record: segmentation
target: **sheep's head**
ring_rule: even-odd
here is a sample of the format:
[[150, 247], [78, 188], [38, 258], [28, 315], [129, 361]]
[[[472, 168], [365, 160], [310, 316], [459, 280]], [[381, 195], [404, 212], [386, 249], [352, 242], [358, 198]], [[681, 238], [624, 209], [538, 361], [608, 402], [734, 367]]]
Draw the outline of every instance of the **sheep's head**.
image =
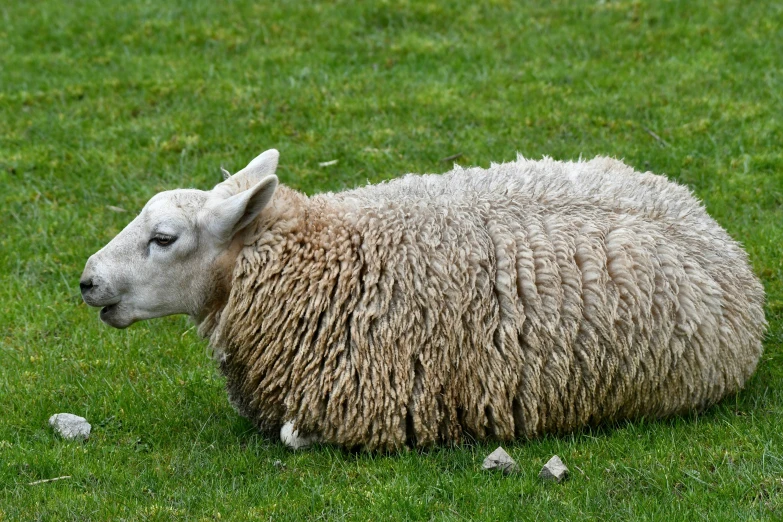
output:
[[254, 220], [271, 200], [277, 185], [276, 170], [279, 153], [273, 149], [262, 153], [246, 167], [209, 191], [182, 189], [163, 192], [152, 197], [135, 219], [101, 250], [89, 258], [80, 281], [83, 299], [89, 306], [102, 307], [100, 317], [105, 323], [118, 328], [125, 328], [136, 321], [175, 314], [198, 316], [214, 292], [220, 259], [229, 251], [241, 231]]

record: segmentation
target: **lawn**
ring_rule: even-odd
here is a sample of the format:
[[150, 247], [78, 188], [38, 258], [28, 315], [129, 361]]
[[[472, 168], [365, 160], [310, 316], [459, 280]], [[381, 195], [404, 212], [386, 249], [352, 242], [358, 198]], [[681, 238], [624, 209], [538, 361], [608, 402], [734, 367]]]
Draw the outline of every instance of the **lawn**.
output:
[[[783, 62], [783, 3], [770, 1], [602, 1], [578, 2], [442, 1], [330, 2], [11, 0], [0, 5], [0, 483], [0, 520], [325, 519], [329, 520], [436, 519], [766, 520], [783, 518]], [[663, 173], [691, 187], [718, 221], [745, 246], [767, 291], [769, 330], [758, 371], [745, 390], [699, 416], [630, 422], [572, 434], [505, 445], [522, 470], [510, 477], [480, 471], [481, 461], [496, 445], [485, 443], [391, 455], [349, 453], [327, 446], [291, 453], [275, 438], [259, 434], [230, 407], [215, 363], [187, 317], [169, 317], [113, 331], [82, 303], [77, 283], [86, 259], [113, 237], [157, 190], [179, 187], [209, 188], [220, 180], [220, 166], [236, 171], [262, 150], [279, 148], [281, 182], [308, 193], [341, 189], [415, 172], [443, 172], [456, 162], [483, 166], [516, 158], [616, 156], [641, 170]], [[87, 443], [63, 442], [47, 427], [48, 416], [61, 411], [84, 415], [94, 426]], [[556, 452], [572, 470], [571, 479], [560, 485], [540, 483], [538, 469]], [[30, 482], [62, 476], [71, 478], [35, 485]]]

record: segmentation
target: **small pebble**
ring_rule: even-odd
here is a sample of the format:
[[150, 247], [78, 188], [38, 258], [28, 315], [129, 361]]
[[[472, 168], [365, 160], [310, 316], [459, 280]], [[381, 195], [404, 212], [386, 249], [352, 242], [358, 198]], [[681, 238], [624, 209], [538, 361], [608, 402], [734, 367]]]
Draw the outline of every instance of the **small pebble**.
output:
[[569, 472], [568, 468], [564, 464], [560, 458], [555, 454], [543, 467], [539, 474], [539, 478], [560, 483], [565, 479]]
[[49, 419], [49, 425], [53, 427], [54, 431], [67, 440], [87, 440], [91, 431], [91, 425], [82, 417], [68, 413], [59, 413], [52, 415]]
[[516, 463], [500, 445], [499, 447], [484, 459], [482, 467], [486, 470], [499, 470], [506, 474], [518, 471], [518, 467]]

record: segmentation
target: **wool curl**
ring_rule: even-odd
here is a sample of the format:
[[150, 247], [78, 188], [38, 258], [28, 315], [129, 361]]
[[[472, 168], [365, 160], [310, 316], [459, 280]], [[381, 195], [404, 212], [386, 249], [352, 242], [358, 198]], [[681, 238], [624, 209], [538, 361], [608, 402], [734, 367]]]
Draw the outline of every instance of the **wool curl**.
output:
[[765, 328], [763, 287], [752, 272], [745, 252], [710, 216], [687, 188], [652, 173], [639, 173], [619, 161], [601, 157], [585, 162], [530, 161], [522, 158], [486, 169], [457, 167], [443, 175], [410, 175], [377, 185], [309, 197], [280, 186], [271, 204], [249, 229], [233, 267], [229, 292], [201, 321], [200, 331], [215, 348], [233, 406], [263, 431], [277, 430], [291, 420], [300, 432], [318, 434], [322, 442], [369, 450], [392, 450], [487, 438], [506, 440], [565, 433], [581, 427], [622, 419], [660, 417], [702, 410], [743, 387], [760, 359]]

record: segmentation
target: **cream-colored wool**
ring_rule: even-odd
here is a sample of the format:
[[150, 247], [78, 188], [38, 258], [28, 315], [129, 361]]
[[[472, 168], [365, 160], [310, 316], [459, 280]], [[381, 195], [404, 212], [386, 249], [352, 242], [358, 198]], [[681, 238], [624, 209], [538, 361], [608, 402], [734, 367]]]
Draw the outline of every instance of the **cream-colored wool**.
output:
[[689, 190], [658, 175], [637, 173], [620, 161], [600, 157], [586, 163], [520, 160], [487, 168], [456, 169], [444, 175], [406, 176], [383, 184], [308, 197], [281, 186], [253, 226], [233, 268], [229, 294], [202, 317], [200, 329], [216, 349], [233, 404], [262, 430], [276, 430], [290, 420], [300, 433], [317, 434], [323, 442], [375, 450], [458, 441], [466, 437], [508, 439], [558, 433], [608, 420], [671, 415], [704, 408], [740, 389], [753, 372], [760, 357], [765, 326], [763, 288], [750, 269], [745, 252], [705, 211]]

